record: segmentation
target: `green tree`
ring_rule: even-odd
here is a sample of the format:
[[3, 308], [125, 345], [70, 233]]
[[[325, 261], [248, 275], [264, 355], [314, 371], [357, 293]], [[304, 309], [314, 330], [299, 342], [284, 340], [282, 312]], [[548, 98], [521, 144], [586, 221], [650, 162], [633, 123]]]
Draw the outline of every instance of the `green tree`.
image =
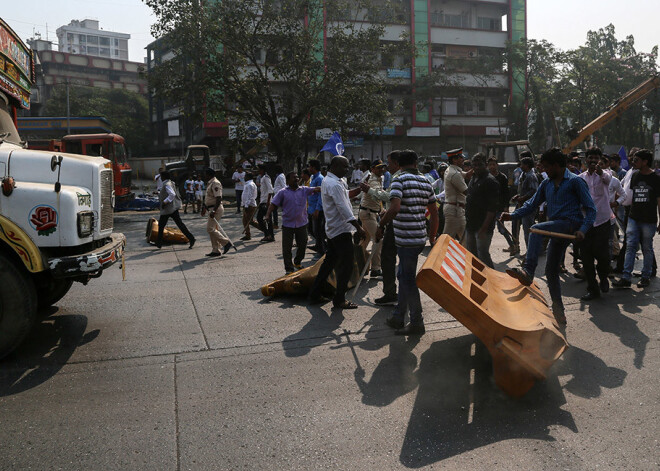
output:
[[[69, 86], [70, 115], [80, 117], [104, 117], [109, 121], [112, 127], [112, 131], [124, 137], [128, 151], [133, 155], [140, 156], [147, 154], [149, 147], [149, 121], [148, 104], [145, 97], [137, 93], [120, 89], [114, 89], [108, 90], [90, 87], [83, 87]], [[52, 93], [44, 108], [44, 113], [49, 116], [66, 116], [66, 86], [62, 85], [54, 88]]]
[[380, 74], [381, 58], [398, 45], [380, 42], [385, 28], [380, 24], [344, 21], [348, 18], [359, 20], [374, 16], [379, 7], [366, 0], [349, 1], [339, 0], [229, 0], [201, 2], [197, 0], [144, 0], [154, 11], [157, 21], [152, 28], [153, 35], [162, 38], [163, 49], [174, 53], [150, 72], [149, 80], [156, 97], [168, 103], [178, 104], [193, 126], [198, 126], [206, 113], [234, 124], [240, 129], [255, 125], [268, 135], [270, 144], [280, 162], [290, 165], [313, 136], [316, 127], [327, 127], [343, 131], [366, 132], [388, 121], [387, 101], [389, 82]]

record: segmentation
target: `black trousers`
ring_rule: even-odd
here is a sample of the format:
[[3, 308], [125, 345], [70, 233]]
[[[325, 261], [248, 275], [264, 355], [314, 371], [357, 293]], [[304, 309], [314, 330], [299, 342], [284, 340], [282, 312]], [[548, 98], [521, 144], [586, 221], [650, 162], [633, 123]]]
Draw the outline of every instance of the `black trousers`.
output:
[[335, 270], [336, 280], [336, 291], [333, 300], [333, 305], [339, 305], [345, 303], [345, 295], [353, 268], [354, 256], [354, 252], [352, 234], [347, 232], [337, 236], [328, 240], [328, 250], [325, 255], [325, 258], [320, 268], [309, 295], [310, 299], [315, 299], [321, 296], [323, 287], [332, 271]]
[[241, 211], [242, 197], [243, 190], [235, 190], [237, 206], [237, 213], [240, 213]]
[[279, 222], [278, 215], [279, 208], [276, 207], [274, 211], [272, 211], [271, 216], [272, 217], [274, 226], [279, 226]]
[[169, 219], [171, 218], [186, 237], [191, 241], [195, 240], [195, 237], [190, 232], [185, 225], [181, 219], [178, 210], [177, 210], [172, 213], [167, 215], [161, 215], [159, 219], [158, 235], [157, 244], [158, 247], [162, 246], [163, 231]]
[[273, 227], [272, 218], [264, 219], [268, 209], [268, 205], [264, 203], [259, 205], [257, 216], [257, 221], [261, 230], [263, 231], [266, 237], [274, 237], [274, 232]]
[[381, 266], [383, 277], [383, 292], [385, 296], [397, 296], [396, 279], [396, 261], [397, 253], [393, 226], [390, 222], [385, 228], [383, 242], [381, 246]]
[[328, 242], [327, 237], [325, 231], [325, 219], [323, 211], [319, 211], [318, 217], [313, 220], [314, 237], [316, 241], [315, 246], [316, 251], [320, 253], [326, 253], [328, 249]]
[[[304, 258], [307, 244], [307, 227], [305, 226], [294, 228], [283, 226], [282, 229], [282, 249], [284, 265], [287, 272], [294, 271], [294, 263], [298, 265], [301, 263]], [[297, 246], [295, 258], [292, 263], [292, 249], [294, 238], [296, 242]]]
[[[595, 294], [600, 293], [599, 286], [596, 277], [596, 272], [600, 281], [606, 280], [610, 269], [609, 241], [609, 237], [612, 227], [609, 221], [600, 225], [589, 229], [585, 235], [585, 239], [579, 244], [580, 250], [580, 255], [584, 268], [588, 291]], [[597, 262], [597, 269], [595, 263], [595, 262]]]

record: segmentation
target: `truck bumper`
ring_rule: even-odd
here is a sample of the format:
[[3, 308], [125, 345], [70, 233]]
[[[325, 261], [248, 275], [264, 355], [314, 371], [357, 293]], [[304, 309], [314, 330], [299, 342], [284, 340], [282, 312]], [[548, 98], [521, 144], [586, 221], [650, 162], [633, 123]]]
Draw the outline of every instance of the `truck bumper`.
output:
[[110, 236], [110, 241], [105, 245], [89, 252], [70, 256], [52, 258], [48, 260], [49, 269], [53, 277], [58, 278], [90, 278], [100, 276], [101, 272], [121, 259], [123, 254], [126, 242], [125, 236], [120, 233], [112, 233]]

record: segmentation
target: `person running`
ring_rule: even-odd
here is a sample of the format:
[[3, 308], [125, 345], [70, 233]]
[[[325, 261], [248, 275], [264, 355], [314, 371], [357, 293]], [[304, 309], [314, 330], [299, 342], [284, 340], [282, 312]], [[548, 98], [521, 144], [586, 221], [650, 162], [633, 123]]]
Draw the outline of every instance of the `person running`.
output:
[[[386, 320], [386, 324], [395, 329], [397, 335], [423, 335], [425, 331], [420, 294], [416, 281], [418, 258], [427, 242], [427, 233], [425, 211], [430, 212], [430, 226], [429, 237], [431, 244], [434, 244], [438, 228], [438, 218], [435, 194], [430, 182], [417, 168], [418, 155], [413, 150], [402, 150], [397, 158], [402, 171], [392, 181], [390, 196], [390, 207], [380, 221], [375, 240], [380, 241], [383, 237], [385, 226], [392, 222], [394, 230], [395, 240], [399, 262], [398, 270], [399, 290], [397, 305], [392, 316]], [[409, 313], [410, 323], [404, 327], [406, 313]]]
[[[282, 253], [286, 274], [292, 273], [296, 270], [301, 269], [307, 244], [307, 225], [308, 221], [307, 212], [307, 197], [313, 193], [321, 191], [321, 187], [312, 188], [298, 185], [298, 174], [294, 171], [286, 175], [287, 187], [276, 193], [271, 202], [266, 216], [267, 220], [271, 214], [275, 212], [278, 207], [282, 209]], [[295, 259], [292, 260], [292, 250], [294, 238], [297, 246]]]
[[309, 294], [309, 300], [311, 304], [325, 301], [321, 293], [329, 275], [334, 269], [336, 276], [336, 289], [333, 301], [334, 309], [356, 309], [358, 305], [345, 299], [349, 279], [352, 272], [354, 259], [353, 238], [352, 233], [356, 232], [359, 239], [365, 238], [366, 234], [353, 214], [350, 198], [357, 196], [361, 191], [359, 187], [349, 191], [346, 183], [343, 179], [348, 172], [349, 162], [345, 157], [337, 155], [331, 161], [328, 173], [321, 186], [321, 195], [326, 218], [325, 231], [328, 237], [328, 250]]
[[162, 249], [163, 231], [168, 221], [171, 217], [177, 226], [189, 240], [189, 248], [193, 247], [196, 239], [184, 224], [180, 217], [179, 210], [182, 206], [182, 202], [175, 185], [171, 178], [169, 171], [164, 171], [160, 173], [163, 184], [159, 193], [160, 209], [160, 216], [158, 226], [158, 235], [156, 245], [158, 249]]
[[[215, 172], [212, 168], [208, 168], [204, 171], [207, 182], [207, 187], [203, 209], [201, 213], [203, 217], [208, 209], [209, 213], [206, 229], [212, 244], [212, 251], [205, 255], [209, 257], [218, 257], [226, 253], [232, 248], [237, 250], [221, 227], [219, 222], [224, 212], [224, 208], [222, 204], [223, 194], [222, 184], [215, 176]], [[223, 247], [223, 253], [220, 253], [220, 247]]]
[[[501, 221], [520, 219], [532, 213], [543, 203], [547, 204], [547, 221], [532, 226], [536, 229], [565, 234], [573, 234], [578, 242], [583, 240], [587, 231], [592, 227], [597, 212], [586, 182], [566, 168], [566, 157], [559, 148], [554, 147], [542, 154], [540, 163], [548, 176], [541, 184], [532, 198], [526, 201], [524, 205], [511, 213], [506, 212], [501, 215]], [[566, 320], [559, 279], [560, 267], [570, 241], [564, 238], [552, 237], [548, 245], [545, 272], [552, 303], [552, 312], [559, 324], [566, 325]], [[532, 284], [542, 249], [543, 235], [530, 232], [526, 259], [522, 268], [506, 269], [507, 274], [519, 280], [521, 284], [528, 286]]]

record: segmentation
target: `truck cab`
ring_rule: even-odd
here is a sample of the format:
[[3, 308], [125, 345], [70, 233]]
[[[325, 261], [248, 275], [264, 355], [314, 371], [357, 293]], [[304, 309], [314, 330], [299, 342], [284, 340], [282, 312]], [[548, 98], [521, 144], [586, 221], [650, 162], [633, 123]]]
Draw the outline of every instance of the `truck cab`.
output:
[[99, 134], [88, 134], [66, 135], [61, 140], [63, 150], [68, 153], [98, 157], [102, 157], [112, 162], [115, 198], [118, 205], [123, 202], [132, 200], [135, 195], [131, 192], [132, 170], [127, 161], [127, 155], [124, 138], [118, 134], [110, 133], [101, 133]]
[[0, 358], [14, 350], [25, 338], [36, 319], [38, 310], [51, 305], [63, 297], [75, 281], [85, 284], [92, 278], [101, 276], [106, 269], [122, 259], [125, 243], [125, 235], [113, 232], [113, 166], [111, 161], [101, 158], [58, 152], [27, 149], [16, 128], [17, 108], [29, 108], [30, 87], [34, 81], [33, 54], [6, 24], [0, 19], [0, 33], [11, 45], [8, 56], [0, 50], [0, 58], [13, 67], [15, 72], [10, 81], [0, 82]]
[[172, 181], [174, 181], [179, 189], [180, 193], [184, 194], [185, 190], [184, 185], [186, 180], [195, 174], [203, 174], [204, 170], [210, 166], [210, 151], [208, 146], [204, 145], [189, 145], [184, 160], [166, 163], [166, 170], [170, 173]]

